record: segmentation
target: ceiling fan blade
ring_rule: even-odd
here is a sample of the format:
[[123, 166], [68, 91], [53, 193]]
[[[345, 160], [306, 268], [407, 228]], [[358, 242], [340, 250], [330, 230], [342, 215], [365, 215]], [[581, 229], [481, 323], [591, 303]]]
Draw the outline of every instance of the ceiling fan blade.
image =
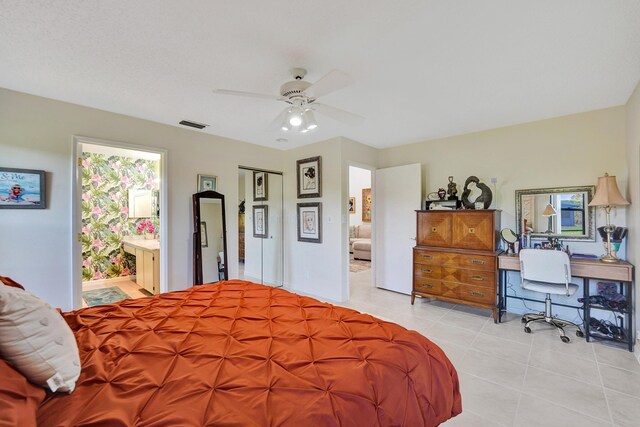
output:
[[353, 125], [358, 125], [363, 123], [365, 119], [362, 116], [339, 109], [338, 108], [315, 102], [309, 105], [316, 111], [319, 113], [327, 116], [341, 122]]
[[270, 124], [268, 127], [268, 129], [273, 131], [280, 130], [283, 123], [289, 111], [289, 107], [287, 107], [280, 112]]
[[219, 89], [213, 89], [213, 93], [226, 95], [241, 96], [247, 97], [258, 98], [273, 100], [282, 100], [282, 97], [264, 94], [249, 92], [231, 90]]
[[305, 93], [311, 98], [315, 98], [315, 99], [350, 85], [354, 83], [354, 80], [345, 72], [334, 69], [321, 78], [305, 90]]

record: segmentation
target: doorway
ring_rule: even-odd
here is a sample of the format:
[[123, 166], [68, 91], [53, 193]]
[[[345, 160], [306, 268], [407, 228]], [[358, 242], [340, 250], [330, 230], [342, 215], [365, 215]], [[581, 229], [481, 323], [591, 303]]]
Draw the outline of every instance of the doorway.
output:
[[351, 293], [370, 290], [373, 285], [372, 272], [372, 244], [373, 240], [372, 223], [373, 202], [372, 187], [372, 170], [350, 165], [349, 170], [349, 205], [348, 209], [349, 237], [349, 289]]
[[281, 288], [284, 284], [284, 192], [282, 172], [269, 171], [248, 167], [240, 166], [238, 174], [238, 233], [239, 251], [238, 255], [239, 263], [238, 274], [240, 279]]
[[74, 277], [74, 308], [118, 302], [124, 299], [146, 297], [166, 291], [166, 235], [166, 213], [164, 170], [165, 152], [105, 141], [76, 137], [74, 141], [74, 153], [77, 160], [74, 164], [75, 174], [73, 198], [74, 202], [74, 215], [73, 228], [75, 232], [73, 273]]

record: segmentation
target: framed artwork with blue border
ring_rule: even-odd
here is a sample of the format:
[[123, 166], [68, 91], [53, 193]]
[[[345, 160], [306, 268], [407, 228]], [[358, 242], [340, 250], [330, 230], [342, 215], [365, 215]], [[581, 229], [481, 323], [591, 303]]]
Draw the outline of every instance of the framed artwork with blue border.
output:
[[8, 168], [0, 167], [0, 209], [45, 209], [46, 205], [45, 184], [45, 171], [39, 170]]

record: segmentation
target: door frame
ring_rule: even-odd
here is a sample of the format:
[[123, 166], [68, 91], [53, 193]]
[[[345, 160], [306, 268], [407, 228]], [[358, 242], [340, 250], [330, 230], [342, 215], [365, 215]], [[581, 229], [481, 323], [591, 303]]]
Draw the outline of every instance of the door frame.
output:
[[[370, 165], [353, 161], [349, 161], [347, 165], [347, 202], [350, 195], [350, 167], [354, 167], [370, 171], [372, 204], [374, 208], [371, 213], [371, 277], [370, 286], [375, 288], [376, 266], [376, 253], [374, 244], [376, 237], [376, 223], [375, 212], [376, 200], [375, 177], [377, 167]], [[346, 252], [344, 258], [346, 261], [345, 267], [346, 273], [346, 293], [347, 299], [350, 299], [350, 264], [349, 241], [349, 215], [347, 203], [343, 203], [346, 217], [346, 246], [342, 249]]]
[[162, 237], [160, 241], [160, 293], [168, 292], [168, 197], [167, 158], [168, 150], [116, 141], [78, 135], [72, 135], [72, 154], [73, 158], [72, 165], [71, 194], [71, 233], [70, 237], [71, 251], [72, 300], [74, 310], [82, 307], [82, 252], [79, 237], [82, 231], [82, 212], [81, 208], [82, 194], [82, 189], [80, 169], [78, 165], [78, 160], [81, 153], [80, 144], [98, 145], [160, 154], [160, 180], [161, 184], [160, 193], [160, 219], [160, 233]]

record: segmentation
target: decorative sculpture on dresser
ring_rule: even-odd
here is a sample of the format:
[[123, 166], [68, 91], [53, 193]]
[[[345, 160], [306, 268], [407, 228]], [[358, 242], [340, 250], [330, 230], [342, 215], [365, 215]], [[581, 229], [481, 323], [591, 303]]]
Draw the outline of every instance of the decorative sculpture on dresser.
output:
[[[488, 209], [492, 201], [492, 191], [487, 185], [483, 183], [475, 176], [469, 176], [465, 182], [464, 190], [462, 196], [463, 205], [468, 209], [475, 209], [475, 203], [482, 202], [484, 209]], [[479, 189], [482, 194], [477, 195]]]

